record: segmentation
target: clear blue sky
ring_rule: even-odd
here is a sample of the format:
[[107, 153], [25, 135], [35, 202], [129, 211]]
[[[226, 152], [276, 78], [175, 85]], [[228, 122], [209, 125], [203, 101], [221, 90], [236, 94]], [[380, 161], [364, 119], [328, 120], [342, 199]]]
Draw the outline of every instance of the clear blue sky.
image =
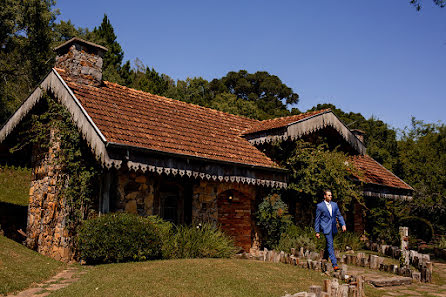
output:
[[105, 12], [109, 17], [128, 61], [138, 58], [145, 64], [176, 79], [199, 76], [208, 79], [223, 77], [228, 71], [247, 70], [251, 72], [263, 70], [275, 75], [300, 95], [299, 109], [304, 111], [319, 103], [330, 102], [345, 111], [361, 112], [366, 118], [374, 116], [397, 128], [410, 125], [411, 115], [427, 122], [445, 121], [446, 99], [446, 8], [435, 7], [431, 0], [424, 0], [424, 8], [419, 13], [409, 4], [409, 0], [343, 0], [235, 1], [130, 1], [78, 1], [58, 0], [56, 6], [60, 11], [59, 20], [70, 20], [77, 26], [92, 28], [100, 24]]

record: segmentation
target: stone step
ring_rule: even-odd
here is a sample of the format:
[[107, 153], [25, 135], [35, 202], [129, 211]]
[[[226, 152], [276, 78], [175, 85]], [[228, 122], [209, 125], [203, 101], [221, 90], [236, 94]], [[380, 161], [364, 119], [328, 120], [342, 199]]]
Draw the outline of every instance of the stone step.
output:
[[373, 278], [367, 279], [366, 277], [366, 281], [370, 282], [373, 286], [378, 287], [398, 286], [405, 285], [410, 285], [412, 282], [412, 278], [408, 277], [387, 277], [383, 278]]

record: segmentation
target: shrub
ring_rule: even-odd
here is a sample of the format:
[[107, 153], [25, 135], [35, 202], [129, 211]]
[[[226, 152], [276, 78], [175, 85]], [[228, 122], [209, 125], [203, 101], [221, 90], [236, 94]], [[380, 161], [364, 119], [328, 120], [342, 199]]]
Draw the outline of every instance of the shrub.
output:
[[161, 252], [162, 258], [169, 258], [171, 253], [170, 248], [170, 242], [175, 231], [174, 225], [170, 222], [166, 221], [161, 218], [157, 216], [153, 215], [154, 216], [148, 216], [147, 219], [148, 220], [153, 224], [154, 224], [158, 232], [159, 238], [161, 241]]
[[148, 219], [135, 215], [123, 213], [114, 213], [105, 215], [84, 221], [78, 229], [77, 240], [77, 246], [80, 258], [91, 264], [132, 261], [142, 261], [148, 259], [153, 259], [161, 257], [162, 240], [160, 234], [160, 227], [165, 225], [153, 223], [154, 219]]
[[354, 250], [359, 250], [363, 247], [363, 243], [360, 239], [359, 235], [353, 232], [339, 232], [336, 236], [334, 242], [334, 247], [339, 250], [344, 251], [349, 247]]
[[446, 237], [444, 236], [442, 236], [439, 240], [437, 244], [437, 247], [440, 249], [446, 249]]
[[171, 234], [170, 239], [166, 242], [166, 246], [163, 247], [163, 256], [167, 258], [227, 258], [234, 254], [236, 250], [232, 239], [225, 234], [218, 228], [208, 223], [196, 226], [176, 226], [175, 231]]
[[262, 231], [263, 241], [263, 245], [268, 248], [272, 248], [278, 244], [281, 236], [281, 234], [285, 233], [290, 225], [292, 224], [291, 217], [288, 213], [287, 205], [283, 202], [278, 194], [272, 194], [265, 197], [263, 201], [259, 204], [257, 213], [256, 214], [257, 219], [257, 223], [260, 227]]
[[298, 227], [292, 224], [287, 230], [281, 237], [278, 244], [273, 248], [276, 250], [290, 252], [291, 248], [301, 249], [301, 246], [305, 250], [316, 251], [316, 239], [310, 230], [306, 230]]

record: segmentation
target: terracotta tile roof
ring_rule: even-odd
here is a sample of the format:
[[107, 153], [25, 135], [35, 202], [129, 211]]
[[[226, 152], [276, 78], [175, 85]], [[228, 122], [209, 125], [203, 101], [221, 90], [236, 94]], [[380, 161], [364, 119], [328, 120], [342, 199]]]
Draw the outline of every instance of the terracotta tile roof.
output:
[[287, 126], [292, 123], [320, 114], [330, 111], [330, 109], [324, 109], [320, 110], [308, 112], [297, 115], [283, 117], [265, 120], [255, 123], [249, 128], [243, 132], [244, 135], [253, 133]]
[[414, 189], [411, 187], [398, 177], [368, 155], [358, 155], [356, 156], [352, 156], [351, 159], [353, 164], [362, 174], [362, 176], [357, 176], [360, 180], [366, 183], [376, 184], [389, 187], [405, 189], [410, 190]]
[[227, 161], [257, 166], [279, 168], [279, 166], [240, 135], [243, 130], [245, 130], [258, 121], [175, 100], [128, 88], [107, 81], [100, 88], [75, 83], [66, 76], [64, 70], [56, 69], [75, 95], [108, 142], [150, 149], [163, 152], [200, 157], [220, 161]]

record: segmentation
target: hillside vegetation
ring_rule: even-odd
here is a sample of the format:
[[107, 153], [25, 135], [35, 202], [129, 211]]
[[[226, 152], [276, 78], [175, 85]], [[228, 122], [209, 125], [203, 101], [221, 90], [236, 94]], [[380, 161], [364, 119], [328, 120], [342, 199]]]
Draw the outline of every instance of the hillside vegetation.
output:
[[3, 202], [23, 206], [28, 206], [28, 196], [30, 187], [31, 179], [31, 170], [27, 168], [15, 168], [3, 166], [0, 169], [0, 202]]

